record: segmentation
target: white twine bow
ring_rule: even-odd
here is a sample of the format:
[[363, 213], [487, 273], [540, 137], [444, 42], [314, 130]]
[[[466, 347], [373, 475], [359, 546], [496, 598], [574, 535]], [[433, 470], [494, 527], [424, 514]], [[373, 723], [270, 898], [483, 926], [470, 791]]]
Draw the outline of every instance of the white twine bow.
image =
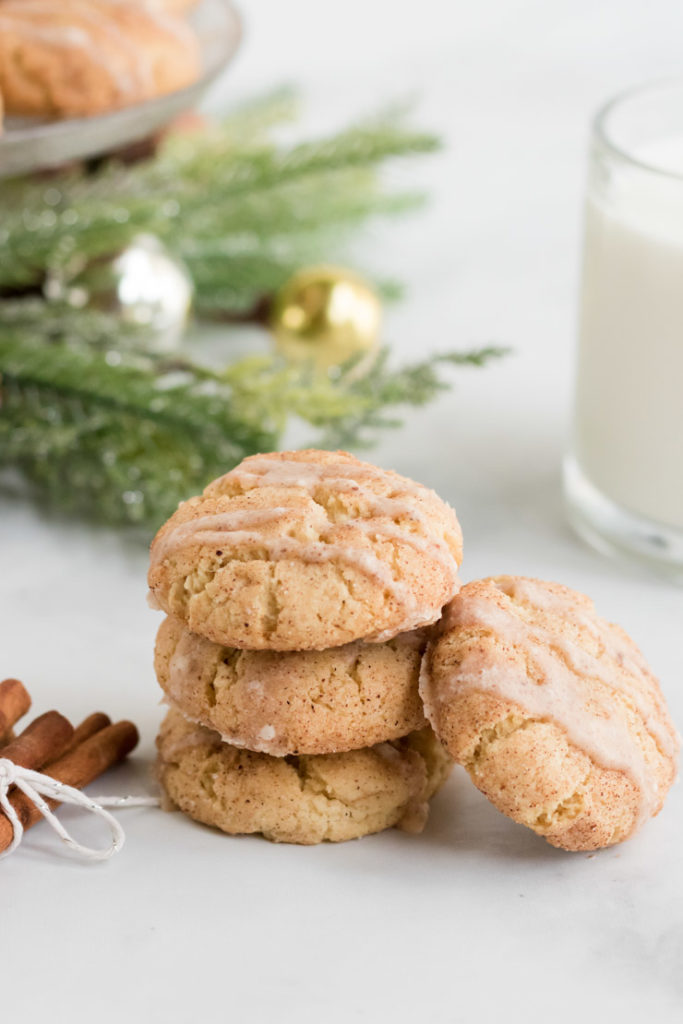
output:
[[[7, 758], [0, 758], [0, 808], [6, 815], [13, 829], [13, 838], [8, 848], [0, 854], [0, 858], [10, 855], [22, 841], [24, 828], [9, 798], [9, 789], [15, 785], [35, 805], [50, 826], [70, 849], [88, 860], [99, 861], [107, 859], [123, 848], [126, 834], [116, 818], [106, 810], [106, 806], [120, 807], [133, 806], [158, 806], [159, 802], [156, 797], [104, 797], [91, 798], [78, 789], [58, 781], [42, 773], [19, 766]], [[101, 818], [109, 827], [111, 835], [110, 845], [103, 850], [82, 845], [73, 838], [50, 808], [44, 797], [83, 808]]]

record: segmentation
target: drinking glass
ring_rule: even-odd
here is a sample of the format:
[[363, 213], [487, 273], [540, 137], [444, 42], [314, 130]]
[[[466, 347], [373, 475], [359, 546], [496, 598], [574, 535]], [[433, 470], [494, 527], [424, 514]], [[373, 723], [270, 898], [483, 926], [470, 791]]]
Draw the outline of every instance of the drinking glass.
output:
[[594, 120], [589, 159], [577, 374], [571, 446], [564, 469], [565, 494], [570, 520], [582, 537], [602, 550], [643, 560], [683, 580], [683, 81], [667, 81], [634, 89], [607, 103]]

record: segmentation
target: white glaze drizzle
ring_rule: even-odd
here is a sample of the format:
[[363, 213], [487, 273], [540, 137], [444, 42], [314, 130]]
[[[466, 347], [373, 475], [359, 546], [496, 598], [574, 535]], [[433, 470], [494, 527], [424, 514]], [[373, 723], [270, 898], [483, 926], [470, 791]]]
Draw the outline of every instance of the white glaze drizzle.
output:
[[[290, 537], [264, 538], [259, 532], [229, 528], [226, 524], [226, 533], [220, 530], [200, 529], [191, 532], [191, 542], [206, 547], [224, 546], [237, 547], [241, 545], [255, 545], [265, 552], [271, 561], [299, 560], [311, 563], [339, 562], [357, 570], [375, 581], [391, 593], [402, 605], [418, 611], [417, 605], [411, 590], [399, 581], [395, 580], [388, 565], [371, 551], [322, 541], [303, 541]], [[435, 621], [433, 610], [419, 612], [420, 624], [426, 624], [420, 619], [423, 614], [430, 615], [429, 621]], [[226, 522], [233, 513], [226, 513]]]
[[213, 724], [208, 725], [190, 714], [170, 697], [167, 701], [168, 706], [181, 715], [187, 721], [199, 727], [190, 735], [197, 737], [194, 742], [186, 743], [178, 740], [173, 748], [175, 753], [181, 752], [185, 748], [208, 742], [207, 732], [213, 734], [214, 739], [219, 738], [221, 742], [239, 749], [281, 757], [287, 752], [282, 749], [282, 744], [276, 736], [267, 741], [257, 736], [250, 735], [247, 741], [235, 735], [219, 731]]
[[296, 509], [285, 507], [275, 507], [271, 509], [243, 509], [205, 515], [178, 525], [166, 535], [155, 540], [152, 545], [151, 556], [152, 564], [157, 564], [173, 552], [194, 543], [220, 547], [222, 543], [234, 545], [234, 535], [238, 533], [243, 534], [246, 527], [256, 527], [280, 521], [286, 514], [297, 513]]
[[[621, 690], [636, 709], [651, 736], [665, 755], [673, 756], [676, 750], [676, 737], [661, 723], [668, 720], [668, 713], [655, 678], [640, 651], [620, 629], [598, 619], [588, 610], [544, 587], [539, 581], [528, 579], [516, 579], [509, 595], [539, 609], [569, 618], [593, 637], [606, 657], [617, 663], [624, 672], [613, 672], [598, 658], [576, 643], [546, 631], [555, 647], [560, 649], [575, 672], [588, 678], [597, 678], [607, 685]], [[635, 679], [644, 679], [649, 686], [638, 685]]]
[[[146, 18], [155, 23], [158, 28], [168, 34], [173, 36], [179, 41], [186, 45], [195, 43], [196, 37], [188, 23], [177, 16], [151, 0], [144, 0], [136, 5], [139, 13], [141, 7]], [[124, 4], [130, 5], [130, 0], [103, 0], [104, 3], [108, 3], [113, 6]]]
[[[287, 537], [265, 538], [247, 527], [268, 524], [286, 516], [299, 515], [303, 520], [310, 510], [284, 507], [209, 514], [179, 525], [153, 545], [151, 556], [154, 565], [172, 552], [190, 544], [212, 546], [254, 544], [267, 552], [268, 557], [276, 561], [289, 558], [316, 563], [336, 561], [359, 570], [387, 590], [406, 609], [405, 623], [411, 628], [430, 624], [438, 618], [439, 610], [432, 607], [420, 607], [410, 587], [396, 580], [389, 566], [372, 551], [334, 542], [335, 533], [341, 528], [351, 524], [369, 537], [395, 539], [434, 559], [441, 565], [450, 579], [449, 598], [458, 591], [457, 562], [445, 541], [433, 533], [434, 528], [420, 510], [406, 500], [407, 496], [420, 497], [431, 492], [409, 480], [400, 479], [401, 493], [397, 496], [376, 495], [358, 481], [365, 480], [386, 480], [385, 474], [374, 467], [340, 463], [318, 464], [289, 459], [260, 459], [247, 466], [237, 467], [209, 489], [220, 493], [220, 481], [229, 479], [253, 489], [267, 486], [296, 488], [314, 496], [315, 489], [323, 483], [345, 493], [356, 493], [369, 505], [373, 518], [326, 524], [324, 534], [331, 539], [324, 541], [308, 541]], [[399, 527], [392, 521], [399, 517], [419, 523], [429, 536], [423, 537]], [[374, 635], [377, 641], [390, 638], [395, 632], [395, 628]]]
[[[126, 95], [142, 90], [146, 96], [155, 92], [155, 80], [147, 49], [121, 29], [113, 16], [91, 5], [79, 4], [76, 13], [81, 25], [50, 22], [55, 13], [55, 6], [42, 0], [23, 0], [20, 4], [8, 5], [0, 10], [0, 29], [9, 29], [58, 47], [82, 49], [94, 59], [95, 41], [92, 31], [98, 29], [107, 32], [119, 51], [101, 47], [97, 49], [96, 61], [105, 66], [115, 83], [119, 93]], [[189, 47], [195, 45], [195, 37], [188, 25], [169, 14], [143, 6], [143, 10], [137, 9], [137, 13], [152, 22], [156, 28]], [[45, 21], [37, 25], [25, 16], [32, 14], [44, 15]], [[104, 0], [114, 7], [121, 0]], [[121, 56], [126, 65], [122, 66]]]
[[94, 56], [95, 40], [92, 30], [99, 27], [108, 31], [120, 48], [111, 50], [98, 47], [96, 61], [105, 67], [120, 94], [128, 95], [142, 88], [149, 91], [154, 81], [145, 58], [144, 50], [125, 37], [112, 20], [96, 12], [78, 11], [79, 18], [85, 25], [47, 23], [37, 24], [26, 18], [26, 14], [44, 14], [49, 21], [50, 15], [54, 15], [54, 6], [40, 1], [24, 0], [25, 9], [0, 9], [0, 30], [10, 30], [59, 48], [80, 49], [92, 60]]
[[400, 479], [401, 493], [397, 496], [377, 495], [358, 481], [385, 480], [387, 475], [374, 467], [340, 463], [325, 464], [307, 463], [295, 460], [261, 459], [252, 464], [252, 468], [239, 467], [228, 475], [240, 482], [255, 482], [257, 486], [292, 487], [303, 490], [313, 497], [316, 488], [323, 483], [342, 493], [354, 493], [361, 497], [370, 507], [373, 517], [382, 516], [392, 519], [401, 518], [411, 520], [421, 525], [429, 535], [429, 541], [395, 525], [375, 518], [354, 520], [354, 525], [367, 533], [399, 540], [436, 559], [446, 571], [457, 579], [457, 564], [452, 553], [443, 539], [433, 535], [433, 527], [423, 513], [405, 499], [407, 495], [418, 498], [430, 493], [426, 488], [405, 479]]
[[[544, 627], [528, 622], [484, 597], [468, 597], [467, 601], [453, 603], [449, 611], [447, 628], [480, 629], [492, 632], [501, 641], [520, 648], [538, 668], [544, 681], [539, 685], [523, 671], [513, 674], [509, 665], [495, 666], [476, 649], [465, 654], [447, 688], [437, 694], [428, 672], [421, 675], [421, 689], [431, 712], [434, 703], [448, 703], [449, 691], [489, 692], [520, 705], [528, 716], [553, 722], [565, 731], [571, 742], [604, 768], [625, 771], [637, 786], [641, 800], [635, 829], [658, 808], [660, 803], [657, 780], [629, 726], [624, 708], [612, 691], [619, 688], [642, 718], [643, 724], [665, 756], [676, 756], [677, 736], [663, 724], [668, 718], [650, 672], [625, 642], [617, 640], [607, 624], [602, 628], [586, 614], [577, 613], [576, 605], [533, 581], [525, 580], [498, 587], [503, 592], [532, 604], [534, 608], [578, 619], [603, 641], [605, 652], [629, 671], [623, 653], [628, 650], [630, 664], [643, 680], [641, 687], [625, 674], [609, 670], [601, 661], [575, 643]], [[596, 679], [607, 686], [592, 685]]]

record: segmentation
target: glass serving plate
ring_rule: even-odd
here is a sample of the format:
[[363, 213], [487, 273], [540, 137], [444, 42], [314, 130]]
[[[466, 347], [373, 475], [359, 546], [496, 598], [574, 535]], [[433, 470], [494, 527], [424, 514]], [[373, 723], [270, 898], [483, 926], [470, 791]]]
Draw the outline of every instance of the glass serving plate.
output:
[[27, 118], [6, 118], [3, 133], [0, 137], [0, 178], [57, 166], [74, 160], [93, 157], [131, 144], [151, 135], [178, 115], [196, 106], [208, 88], [235, 56], [241, 39], [241, 19], [229, 0], [203, 0], [189, 18], [200, 39], [203, 72], [199, 79], [185, 88], [149, 101], [97, 116], [46, 122]]

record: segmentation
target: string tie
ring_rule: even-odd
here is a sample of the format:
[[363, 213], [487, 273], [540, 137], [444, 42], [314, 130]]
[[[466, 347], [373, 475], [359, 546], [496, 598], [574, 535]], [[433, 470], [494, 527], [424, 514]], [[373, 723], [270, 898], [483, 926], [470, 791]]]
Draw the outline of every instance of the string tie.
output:
[[[12, 854], [21, 843], [24, 833], [24, 828], [18, 815], [9, 798], [9, 790], [15, 785], [39, 811], [60, 839], [74, 852], [85, 859], [92, 861], [106, 860], [121, 850], [125, 842], [125, 834], [121, 825], [105, 807], [159, 806], [158, 798], [148, 796], [101, 797], [91, 798], [80, 790], [52, 778], [40, 772], [17, 765], [9, 759], [0, 757], [0, 808], [5, 814], [13, 829], [13, 838], [7, 849], [0, 854], [0, 858]], [[45, 799], [53, 799], [61, 803], [76, 806], [98, 817], [106, 823], [110, 831], [110, 844], [105, 848], [93, 848], [79, 843], [62, 824]]]

